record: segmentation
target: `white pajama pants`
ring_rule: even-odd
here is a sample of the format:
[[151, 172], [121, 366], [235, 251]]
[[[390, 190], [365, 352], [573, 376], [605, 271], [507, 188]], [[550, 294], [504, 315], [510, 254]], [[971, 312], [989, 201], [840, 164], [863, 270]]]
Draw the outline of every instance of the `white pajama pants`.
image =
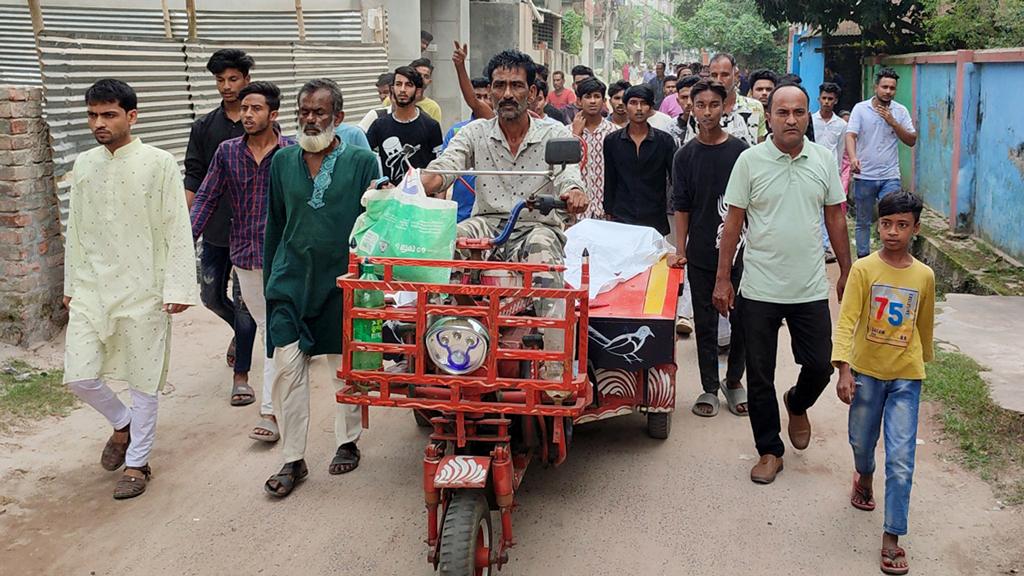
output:
[[[273, 387], [273, 403], [282, 438], [284, 462], [288, 463], [303, 459], [305, 454], [310, 414], [309, 371], [311, 357], [299, 349], [298, 341], [275, 349], [273, 359], [276, 372]], [[343, 444], [358, 441], [361, 431], [361, 411], [359, 406], [336, 403], [334, 425], [337, 447]], [[341, 361], [341, 355], [326, 355], [331, 369], [336, 392], [345, 384], [334, 375]]]
[[264, 294], [263, 273], [262, 269], [247, 270], [235, 267], [240, 289], [247, 308], [257, 325], [263, 346], [264, 362], [260, 414], [265, 415], [274, 415], [272, 389], [275, 373], [275, 362], [267, 356], [266, 337], [266, 302]]
[[[693, 319], [693, 308], [689, 282], [684, 269], [684, 280], [683, 293], [680, 295], [677, 306], [677, 317]], [[728, 318], [728, 317], [719, 316], [718, 346], [728, 346], [731, 340], [731, 325]], [[674, 246], [675, 242], [674, 228], [674, 218], [670, 218], [670, 222], [672, 223], [673, 233], [665, 238], [668, 242]]]
[[147, 464], [154, 443], [158, 406], [158, 394], [150, 395], [131, 388], [132, 408], [127, 407], [105, 383], [98, 379], [72, 381], [67, 385], [77, 397], [104, 415], [115, 430], [130, 424], [130, 443], [127, 451], [125, 463], [127, 467], [141, 467]]

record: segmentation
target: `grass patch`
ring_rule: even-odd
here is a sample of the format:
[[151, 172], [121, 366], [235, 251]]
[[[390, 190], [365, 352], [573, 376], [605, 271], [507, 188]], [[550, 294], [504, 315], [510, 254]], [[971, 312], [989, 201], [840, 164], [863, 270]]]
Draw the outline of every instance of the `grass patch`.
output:
[[49, 371], [41, 371], [22, 361], [14, 360], [0, 366], [0, 431], [6, 431], [14, 424], [20, 421], [45, 417], [66, 415], [77, 404], [77, 399], [62, 382], [63, 374], [61, 370]]
[[1024, 415], [1001, 408], [992, 401], [987, 385], [978, 372], [985, 370], [969, 357], [959, 353], [938, 351], [933, 362], [928, 365], [928, 377], [924, 384], [923, 393], [925, 399], [941, 401], [940, 416], [947, 435], [957, 443], [962, 464], [967, 468], [978, 472], [981, 477], [993, 485], [998, 495], [1008, 504], [1024, 504]]

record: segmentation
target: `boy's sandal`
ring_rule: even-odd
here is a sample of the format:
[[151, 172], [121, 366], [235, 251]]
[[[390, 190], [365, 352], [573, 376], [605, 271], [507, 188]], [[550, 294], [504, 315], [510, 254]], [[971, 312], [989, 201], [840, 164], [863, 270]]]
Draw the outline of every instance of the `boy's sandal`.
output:
[[[881, 549], [881, 561], [880, 568], [883, 573], [891, 575], [906, 575], [909, 571], [909, 566], [906, 562], [906, 555], [905, 550], [898, 546], [891, 548], [885, 548]], [[898, 560], [907, 565], [901, 566], [896, 566]]]
[[231, 406], [244, 406], [252, 404], [255, 400], [255, 394], [253, 388], [246, 383], [233, 383], [231, 391], [231, 398], [230, 402]]
[[[104, 446], [101, 456], [101, 466], [108, 471], [116, 471], [124, 465], [126, 453], [130, 442], [130, 429], [126, 429], [123, 433], [115, 430]], [[119, 441], [119, 437], [123, 437], [123, 441]]]
[[868, 511], [872, 511], [877, 507], [873, 497], [873, 490], [867, 489], [859, 484], [860, 475], [856, 473], [854, 474], [850, 501], [852, 506], [860, 510]]
[[280, 498], [288, 496], [294, 489], [296, 485], [308, 476], [308, 468], [304, 460], [299, 460], [286, 463], [278, 473], [266, 481], [265, 485], [265, 489], [268, 494]]
[[119, 500], [133, 498], [144, 493], [148, 482], [152, 474], [151, 469], [148, 464], [141, 467], [126, 467], [124, 473], [117, 483], [112, 497]]
[[[720, 406], [720, 402], [717, 394], [705, 392], [700, 395], [692, 406], [692, 412], [697, 415], [703, 417], [715, 417], [719, 412]], [[702, 406], [710, 406], [710, 411], [703, 411], [698, 408]]]
[[249, 438], [270, 443], [277, 442], [280, 438], [280, 434], [278, 425], [275, 420], [264, 416], [260, 420], [250, 433]]
[[726, 400], [729, 411], [735, 415], [741, 417], [748, 417], [749, 415], [747, 411], [742, 412], [738, 411], [738, 406], [747, 404], [747, 391], [741, 386], [738, 388], [729, 388], [727, 381], [723, 379], [720, 384], [720, 388]]

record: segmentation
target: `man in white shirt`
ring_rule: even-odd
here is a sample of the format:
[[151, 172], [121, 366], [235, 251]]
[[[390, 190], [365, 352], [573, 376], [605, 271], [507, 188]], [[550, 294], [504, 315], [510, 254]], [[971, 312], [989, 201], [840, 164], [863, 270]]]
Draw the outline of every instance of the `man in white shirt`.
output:
[[875, 75], [875, 94], [871, 99], [855, 104], [846, 132], [845, 143], [855, 181], [854, 186], [854, 198], [856, 213], [856, 230], [855, 234], [858, 259], [870, 254], [870, 228], [874, 214], [875, 203], [887, 194], [900, 189], [900, 172], [898, 152], [898, 142], [914, 147], [918, 138], [910, 114], [906, 107], [894, 101], [899, 76], [892, 68], [883, 68]]
[[[834, 107], [838, 102], [841, 95], [841, 89], [836, 83], [826, 82], [819, 86], [819, 110], [812, 114], [813, 129], [817, 143], [832, 151], [836, 159], [837, 165], [841, 167], [841, 161], [844, 148], [844, 139], [847, 123], [838, 115], [834, 113]], [[830, 263], [836, 260], [835, 255], [831, 248], [823, 219], [822, 226], [826, 262]]]

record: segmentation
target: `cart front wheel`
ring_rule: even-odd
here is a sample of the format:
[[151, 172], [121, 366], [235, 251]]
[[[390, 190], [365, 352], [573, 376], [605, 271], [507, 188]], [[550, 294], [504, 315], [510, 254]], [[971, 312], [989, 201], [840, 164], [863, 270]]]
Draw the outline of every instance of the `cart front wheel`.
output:
[[442, 529], [440, 551], [439, 574], [443, 576], [487, 576], [491, 575], [490, 564], [490, 556], [492, 544], [491, 517], [486, 497], [481, 490], [459, 490], [454, 493], [449, 504]]
[[657, 413], [647, 413], [647, 430], [649, 437], [656, 439], [668, 439], [671, 429], [671, 412], [661, 412]]

